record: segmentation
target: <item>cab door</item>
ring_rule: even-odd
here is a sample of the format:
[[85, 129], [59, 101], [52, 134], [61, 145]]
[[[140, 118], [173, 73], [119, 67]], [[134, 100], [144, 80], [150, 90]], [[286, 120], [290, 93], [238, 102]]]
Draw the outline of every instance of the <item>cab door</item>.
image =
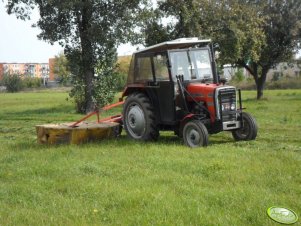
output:
[[153, 56], [152, 60], [154, 71], [155, 79], [157, 86], [155, 90], [155, 94], [157, 97], [158, 102], [161, 121], [161, 124], [171, 125], [175, 124], [175, 111], [174, 90], [175, 88], [174, 83], [171, 79], [168, 66], [168, 61], [167, 57], [166, 52], [164, 53], [158, 53]]

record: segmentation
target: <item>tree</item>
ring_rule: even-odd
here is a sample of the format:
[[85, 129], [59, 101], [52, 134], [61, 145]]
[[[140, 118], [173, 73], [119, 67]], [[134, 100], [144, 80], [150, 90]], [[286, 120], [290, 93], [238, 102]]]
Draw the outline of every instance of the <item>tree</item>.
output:
[[69, 69], [69, 64], [67, 59], [65, 55], [62, 52], [55, 56], [54, 67], [54, 73], [61, 84], [66, 85], [67, 83], [70, 79], [71, 73]]
[[[157, 15], [162, 15], [156, 21], [161, 27], [161, 32], [166, 32], [166, 34], [161, 36], [170, 39], [185, 37], [211, 38], [213, 42], [219, 44], [220, 50], [218, 61], [219, 65], [228, 64], [235, 64], [242, 59], [254, 59], [256, 62], [259, 58], [259, 53], [265, 42], [265, 36], [261, 25], [264, 21], [263, 16], [258, 16], [256, 10], [242, 1], [238, 0], [187, 0], [184, 5], [182, 0], [168, 0], [159, 3]], [[170, 23], [162, 27], [162, 18], [170, 17]], [[151, 40], [154, 42], [155, 37], [150, 33], [146, 40]], [[147, 27], [151, 27], [149, 24]]]
[[295, 0], [270, 0], [261, 5], [258, 3], [250, 3], [256, 10], [258, 14], [266, 15], [265, 21], [262, 27], [266, 38], [266, 43], [260, 51], [258, 60], [251, 59], [247, 60], [242, 58], [238, 62], [240, 65], [245, 67], [254, 77], [257, 88], [257, 99], [260, 99], [263, 95], [263, 91], [268, 71], [274, 66], [279, 63], [291, 60], [296, 52], [297, 51], [301, 36], [301, 1]]
[[95, 0], [56, 0], [52, 1], [40, 0], [11, 0], [6, 4], [8, 13], [15, 13], [18, 18], [25, 19], [29, 17], [31, 8], [37, 7], [40, 14], [40, 18], [36, 25], [42, 30], [38, 37], [51, 43], [58, 42], [65, 47], [65, 54], [72, 66], [72, 73], [75, 73], [76, 77], [84, 88], [83, 105], [80, 109], [84, 112], [89, 112], [93, 110], [95, 103], [93, 95], [94, 91], [95, 69], [96, 65], [104, 63], [105, 66], [112, 67], [112, 65], [104, 62], [111, 62], [108, 58], [115, 59], [116, 45], [131, 40], [135, 35], [136, 30], [135, 27], [139, 25], [139, 18], [147, 8], [147, 0], [134, 0], [130, 1], [124, 0], [107, 1]]
[[[301, 8], [300, 6], [301, 2], [296, 0], [272, 0], [266, 1], [244, 0], [187, 0], [184, 5], [183, 0], [167, 0], [159, 3], [158, 13], [161, 17], [155, 19], [156, 27], [166, 34], [160, 36], [162, 42], [162, 38], [174, 38], [194, 36], [204, 38], [212, 38], [214, 42], [218, 43], [220, 47], [220, 55], [218, 60], [220, 64], [230, 63], [230, 64], [244, 67], [253, 75], [257, 88], [257, 98], [260, 99], [263, 94], [263, 90], [268, 70], [276, 64], [290, 58], [296, 49], [299, 41], [301, 28], [300, 23]], [[169, 17], [172, 21], [163, 27], [162, 20], [163, 17]], [[157, 37], [149, 33], [146, 39], [153, 42]], [[155, 26], [151, 24], [148, 24], [147, 29]]]
[[15, 73], [11, 74], [7, 73], [8, 74], [4, 74], [3, 78], [2, 83], [6, 88], [7, 91], [12, 93], [20, 91], [23, 87], [21, 76], [20, 74]]

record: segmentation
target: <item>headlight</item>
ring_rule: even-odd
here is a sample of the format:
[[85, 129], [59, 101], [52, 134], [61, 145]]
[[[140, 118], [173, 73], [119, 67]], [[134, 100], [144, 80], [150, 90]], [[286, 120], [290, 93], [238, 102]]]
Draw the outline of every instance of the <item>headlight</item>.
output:
[[222, 107], [222, 111], [231, 111], [229, 110], [233, 111], [236, 110], [236, 106], [235, 103], [229, 104], [231, 103], [223, 103], [221, 107]]

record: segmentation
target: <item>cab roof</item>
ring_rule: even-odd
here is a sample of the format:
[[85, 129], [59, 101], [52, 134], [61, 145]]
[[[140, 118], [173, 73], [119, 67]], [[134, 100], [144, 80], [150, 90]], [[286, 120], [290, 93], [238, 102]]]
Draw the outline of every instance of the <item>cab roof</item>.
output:
[[211, 39], [199, 40], [198, 38], [194, 37], [192, 38], [182, 38], [170, 41], [160, 43], [143, 49], [136, 52], [135, 53], [135, 54], [140, 53], [157, 52], [161, 52], [172, 49], [181, 49], [186, 48], [193, 47], [197, 45], [202, 45], [200, 44], [206, 45], [210, 43], [211, 41]]

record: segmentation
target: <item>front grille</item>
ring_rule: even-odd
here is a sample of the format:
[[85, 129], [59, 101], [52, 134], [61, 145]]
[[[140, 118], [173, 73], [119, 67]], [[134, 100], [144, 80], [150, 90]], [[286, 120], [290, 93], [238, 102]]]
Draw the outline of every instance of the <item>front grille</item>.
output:
[[[223, 122], [232, 121], [236, 121], [236, 90], [233, 88], [226, 88], [228, 89], [223, 89], [219, 90], [219, 101], [220, 107], [221, 119]], [[231, 109], [231, 105], [233, 106], [234, 103], [235, 107], [234, 109]]]

